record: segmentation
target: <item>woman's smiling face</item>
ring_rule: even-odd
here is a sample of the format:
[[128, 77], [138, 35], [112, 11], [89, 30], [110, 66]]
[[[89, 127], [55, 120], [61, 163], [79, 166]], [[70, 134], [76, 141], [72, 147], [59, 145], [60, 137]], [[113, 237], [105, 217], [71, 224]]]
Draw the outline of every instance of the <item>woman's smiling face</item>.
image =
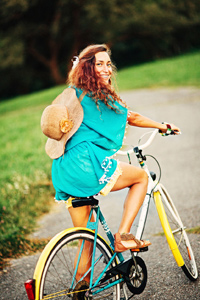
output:
[[109, 80], [111, 79], [112, 70], [112, 66], [110, 58], [107, 52], [103, 51], [104, 52], [99, 52], [95, 54], [95, 71], [100, 78], [102, 79], [105, 84], [109, 84]]

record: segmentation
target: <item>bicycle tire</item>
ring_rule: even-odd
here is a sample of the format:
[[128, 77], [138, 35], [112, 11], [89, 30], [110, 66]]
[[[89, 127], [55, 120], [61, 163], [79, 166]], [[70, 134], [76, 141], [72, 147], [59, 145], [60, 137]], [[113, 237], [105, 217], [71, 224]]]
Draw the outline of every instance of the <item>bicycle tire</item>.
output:
[[169, 194], [164, 186], [160, 184], [160, 195], [161, 197], [160, 208], [158, 207], [156, 202], [157, 209], [162, 226], [170, 248], [179, 267], [181, 267], [186, 276], [192, 281], [195, 281], [198, 277], [198, 272], [193, 251], [189, 239], [182, 221], [176, 208]]
[[[59, 240], [50, 253], [44, 266], [40, 282], [39, 295], [39, 299], [57, 299], [61, 300], [69, 297], [69, 299], [91, 299], [84, 296], [85, 292], [88, 288], [87, 284], [84, 280], [84, 278], [80, 281], [79, 286], [74, 282], [73, 288], [71, 287], [74, 271], [74, 263], [76, 255], [82, 241], [86, 241], [88, 247], [93, 247], [94, 241], [94, 233], [88, 231], [83, 229], [83, 230], [74, 231], [66, 234], [63, 238]], [[109, 259], [113, 254], [111, 249], [102, 238], [98, 234], [96, 242], [96, 248], [94, 273], [93, 284], [98, 276], [100, 275]], [[92, 299], [105, 299], [120, 300], [120, 283], [112, 287], [93, 296]], [[111, 265], [112, 266], [116, 265], [114, 261]], [[100, 259], [96, 261], [97, 257]]]

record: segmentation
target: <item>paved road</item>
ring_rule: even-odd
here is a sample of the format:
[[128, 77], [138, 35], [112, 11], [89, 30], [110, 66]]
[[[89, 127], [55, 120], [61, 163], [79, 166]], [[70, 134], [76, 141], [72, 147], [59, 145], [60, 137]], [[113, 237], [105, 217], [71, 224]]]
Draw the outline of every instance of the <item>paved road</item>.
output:
[[[182, 135], [177, 137], [165, 137], [158, 136], [153, 145], [145, 152], [156, 156], [160, 163], [162, 168], [162, 182], [167, 188], [175, 202], [181, 216], [185, 221], [188, 227], [200, 226], [200, 206], [199, 202], [200, 188], [200, 162], [199, 158], [200, 140], [199, 135], [200, 89], [193, 88], [177, 88], [171, 89], [141, 90], [125, 92], [121, 95], [127, 102], [131, 109], [139, 112], [155, 120], [162, 121], [172, 122], [179, 126], [182, 131]], [[200, 299], [200, 283], [199, 279], [193, 283], [188, 280], [183, 273], [176, 265], [169, 250], [164, 237], [154, 235], [161, 230], [160, 225], [154, 205], [152, 203], [144, 237], [148, 237], [153, 242], [148, 252], [142, 255], [148, 269], [148, 280], [146, 289], [141, 295], [133, 297], [136, 299], [155, 300], [175, 299], [186, 300], [193, 300]], [[23, 284], [25, 280], [32, 277], [35, 265], [39, 255], [38, 254], [27, 257], [23, 257], [19, 259], [11, 261], [11, 266], [4, 270], [3, 274], [0, 275], [0, 299], [11, 300], [23, 300], [27, 299]], [[51, 213], [42, 218], [39, 222], [39, 230], [33, 234], [36, 237], [49, 237], [66, 228], [71, 226], [71, 221], [68, 213], [62, 204], [54, 206]], [[101, 198], [101, 207], [111, 229], [116, 232], [118, 227], [126, 191], [121, 191], [116, 193], [111, 193], [109, 197]], [[126, 142], [135, 145], [140, 136], [148, 130], [132, 128], [128, 130]], [[200, 271], [200, 235], [190, 234], [190, 238], [195, 254], [198, 267]], [[157, 171], [156, 166], [152, 163], [152, 170]]]

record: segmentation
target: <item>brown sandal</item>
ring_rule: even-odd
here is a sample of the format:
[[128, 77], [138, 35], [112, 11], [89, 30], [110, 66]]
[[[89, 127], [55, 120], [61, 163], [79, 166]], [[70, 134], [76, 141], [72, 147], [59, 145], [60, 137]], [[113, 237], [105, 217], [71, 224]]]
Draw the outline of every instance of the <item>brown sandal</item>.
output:
[[[148, 241], [140, 240], [136, 239], [134, 235], [132, 234], [127, 233], [119, 234], [121, 233], [117, 233], [114, 235], [115, 239], [115, 244], [114, 242], [115, 248], [115, 252], [122, 252], [131, 249], [132, 251], [132, 249], [136, 250], [147, 247], [152, 244]], [[130, 243], [129, 247], [128, 245], [127, 247], [122, 244], [122, 241], [134, 241], [136, 245], [134, 246]]]

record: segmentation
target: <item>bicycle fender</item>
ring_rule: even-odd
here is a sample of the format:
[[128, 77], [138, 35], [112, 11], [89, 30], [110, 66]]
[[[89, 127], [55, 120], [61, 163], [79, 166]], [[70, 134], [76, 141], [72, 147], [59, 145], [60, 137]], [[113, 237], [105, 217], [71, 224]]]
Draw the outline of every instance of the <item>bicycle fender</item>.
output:
[[181, 267], [184, 265], [184, 261], [180, 252], [177, 244], [172, 233], [167, 217], [162, 203], [161, 196], [159, 191], [155, 191], [157, 192], [154, 192], [154, 196], [155, 204], [157, 209], [161, 224], [163, 229], [169, 246], [176, 261], [178, 266]]
[[[42, 252], [40, 256], [36, 265], [34, 273], [33, 278], [35, 281], [35, 300], [39, 300], [39, 291], [41, 278], [46, 261], [50, 254], [52, 249], [60, 239], [61, 239], [67, 234], [81, 230], [87, 231], [93, 233], [94, 235], [94, 231], [84, 227], [75, 227], [67, 229], [66, 229], [54, 236], [45, 247]], [[104, 242], [108, 245], [109, 249], [110, 247], [107, 241], [98, 234], [96, 235], [105, 241]]]

